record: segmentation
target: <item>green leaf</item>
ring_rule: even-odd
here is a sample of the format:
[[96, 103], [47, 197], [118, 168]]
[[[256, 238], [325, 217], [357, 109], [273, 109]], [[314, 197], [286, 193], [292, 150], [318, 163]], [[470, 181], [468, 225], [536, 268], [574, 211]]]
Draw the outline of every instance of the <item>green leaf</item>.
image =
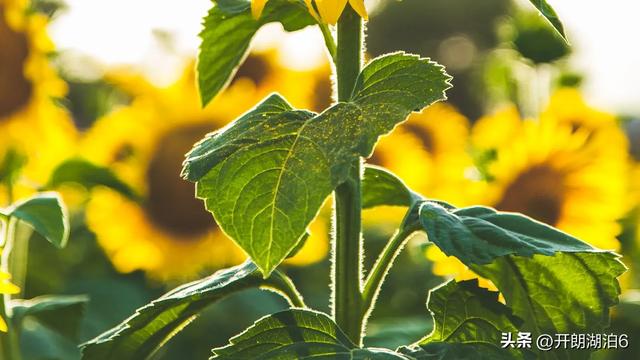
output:
[[515, 358], [509, 351], [484, 344], [471, 344], [440, 342], [433, 342], [422, 346], [414, 345], [398, 349], [399, 352], [408, 356], [412, 359], [419, 360], [511, 360]]
[[565, 32], [564, 27], [557, 14], [551, 5], [550, 6], [546, 0], [529, 0], [540, 12], [553, 26], [558, 32], [565, 40], [567, 39]]
[[[596, 333], [605, 329], [609, 323], [609, 308], [617, 303], [620, 290], [617, 277], [624, 273], [625, 268], [616, 254], [596, 249], [567, 234], [519, 214], [498, 212], [487, 207], [473, 207], [461, 209], [446, 209], [436, 204], [426, 202], [420, 209], [420, 220], [430, 239], [447, 254], [455, 256], [481, 276], [491, 280], [503, 294], [514, 315], [525, 321], [519, 330], [532, 332], [534, 338], [541, 334], [576, 333]], [[543, 352], [539, 353], [540, 358], [562, 359], [585, 358], [584, 352], [558, 349], [552, 353]]]
[[553, 255], [558, 252], [595, 252], [599, 251], [587, 244], [567, 234], [547, 225], [520, 214], [500, 212], [487, 207], [477, 206], [453, 210], [449, 210], [438, 204], [431, 202], [425, 202], [419, 210], [421, 225], [427, 233], [429, 240], [437, 245], [445, 254], [456, 257], [466, 264], [488, 264], [499, 257], [511, 254], [530, 257], [535, 254]]
[[36, 232], [58, 248], [64, 248], [68, 240], [69, 232], [69, 220], [67, 214], [66, 208], [59, 195], [53, 192], [38, 193], [33, 197], [17, 203], [10, 207], [7, 215], [15, 217], [31, 226]]
[[[625, 270], [625, 266], [618, 260], [618, 255], [606, 252], [599, 252], [572, 253], [568, 252], [551, 256], [535, 255], [531, 258], [508, 256], [498, 259], [490, 265], [475, 265], [470, 267], [478, 274], [492, 281], [505, 297], [507, 304], [513, 311], [515, 315], [525, 321], [519, 330], [531, 332], [534, 338], [541, 334], [580, 333], [597, 333], [605, 331], [609, 325], [609, 308], [617, 304], [620, 288], [617, 279]], [[582, 350], [557, 349], [553, 352], [538, 352], [540, 359], [583, 359], [588, 357], [588, 352], [596, 349]]]
[[427, 337], [403, 351], [406, 353], [416, 355], [441, 351], [447, 348], [447, 344], [456, 344], [454, 348], [446, 351], [456, 351], [460, 344], [467, 345], [466, 351], [480, 352], [492, 354], [503, 353], [500, 358], [520, 359], [532, 357], [532, 353], [520, 351], [520, 349], [502, 349], [500, 345], [502, 332], [517, 332], [521, 320], [513, 316], [510, 309], [498, 301], [498, 293], [479, 287], [477, 279], [459, 282], [453, 280], [431, 291], [429, 297], [427, 305], [433, 316], [434, 322], [434, 329]]
[[41, 296], [28, 300], [16, 299], [12, 300], [12, 309], [13, 313], [12, 320], [18, 327], [27, 318], [33, 318], [43, 325], [72, 340], [76, 340], [80, 324], [86, 305], [89, 300], [87, 296]]
[[373, 165], [366, 165], [364, 173], [363, 184], [363, 195], [362, 204], [363, 208], [371, 208], [379, 206], [399, 206], [408, 207], [416, 202], [422, 200], [421, 196], [414, 193], [404, 184], [404, 182], [391, 172], [384, 168]]
[[142, 308], [118, 326], [110, 330], [82, 345], [83, 359], [88, 360], [104, 360], [108, 359], [127, 360], [145, 359], [151, 355], [162, 345], [191, 322], [206, 307], [235, 292], [249, 288], [262, 286], [269, 287], [272, 280], [263, 280], [256, 266], [252, 262], [248, 261], [241, 265], [219, 271], [209, 277], [178, 287]]
[[198, 60], [198, 82], [200, 90], [202, 104], [206, 105], [221, 91], [233, 76], [246, 55], [251, 41], [256, 32], [264, 25], [271, 22], [280, 22], [287, 31], [294, 31], [316, 23], [302, 0], [269, 0], [260, 19], [254, 19], [251, 14], [250, 7], [250, 0], [217, 0], [215, 5], [204, 19], [204, 28], [200, 35], [202, 39]]
[[242, 333], [232, 338], [229, 345], [212, 350], [214, 355], [211, 359], [230, 360], [251, 360], [260, 359], [264, 360], [275, 359], [281, 360], [326, 359], [344, 360], [359, 359], [381, 360], [410, 359], [402, 355], [386, 349], [358, 349], [330, 317], [323, 313], [311, 310], [301, 309], [291, 309], [263, 317]]
[[96, 165], [84, 159], [77, 158], [67, 160], [59, 165], [53, 172], [50, 178], [47, 186], [52, 189], [65, 183], [77, 183], [91, 190], [94, 186], [106, 186], [132, 199], [136, 199], [137, 196], [131, 187], [118, 178], [110, 169]]
[[347, 176], [350, 164], [359, 157], [370, 156], [379, 137], [389, 132], [413, 111], [421, 109], [445, 97], [444, 91], [449, 88], [448, 77], [441, 66], [417, 56], [398, 53], [376, 58], [361, 72], [350, 101], [335, 105], [321, 114], [293, 110], [280, 96], [274, 95], [224, 129], [209, 135], [188, 153], [182, 176], [191, 181], [197, 181], [197, 196], [205, 200], [207, 209], [211, 211], [219, 224], [251, 257], [265, 275], [269, 274], [297, 245], [325, 199]]

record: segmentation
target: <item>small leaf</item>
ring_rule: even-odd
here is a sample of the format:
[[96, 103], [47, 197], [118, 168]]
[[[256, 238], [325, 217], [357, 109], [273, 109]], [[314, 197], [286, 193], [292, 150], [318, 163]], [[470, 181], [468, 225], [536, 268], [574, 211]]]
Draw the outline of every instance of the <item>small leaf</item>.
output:
[[205, 200], [206, 206], [226, 233], [247, 252], [266, 276], [297, 246], [327, 196], [347, 177], [350, 164], [359, 157], [370, 156], [379, 137], [389, 132], [413, 111], [421, 109], [445, 97], [444, 91], [449, 88], [448, 77], [441, 66], [417, 56], [397, 53], [374, 59], [361, 73], [349, 102], [337, 104], [321, 114], [293, 110], [280, 96], [274, 94], [255, 108], [225, 128], [209, 135], [195, 146], [185, 161], [183, 175], [188, 180], [197, 182], [197, 196]]
[[77, 158], [70, 159], [60, 164], [53, 172], [49, 180], [48, 187], [54, 188], [62, 184], [71, 182], [80, 184], [88, 189], [91, 189], [96, 186], [103, 186], [108, 187], [132, 199], [136, 199], [137, 196], [131, 187], [118, 178], [110, 169], [96, 165], [83, 159]]
[[[431, 291], [428, 300], [428, 307], [433, 316], [434, 326], [432, 333], [422, 340], [400, 352], [416, 356], [439, 352], [446, 348], [445, 353], [456, 352], [460, 345], [466, 345], [466, 351], [481, 352], [489, 354], [504, 353], [500, 358], [518, 359], [532, 358], [534, 354], [516, 349], [502, 349], [500, 345], [501, 336], [503, 332], [517, 332], [521, 320], [513, 316], [510, 309], [498, 301], [498, 293], [479, 287], [477, 279], [459, 282], [453, 280]], [[449, 350], [445, 344], [456, 344]]]
[[263, 317], [242, 333], [230, 339], [230, 344], [224, 347], [213, 349], [213, 359], [228, 360], [252, 360], [257, 359], [272, 360], [334, 359], [338, 360], [365, 359], [376, 360], [411, 359], [387, 349], [358, 349], [330, 317], [323, 313], [311, 310], [301, 309], [291, 309]]
[[587, 244], [567, 234], [547, 225], [520, 214], [500, 212], [487, 207], [477, 206], [454, 210], [446, 209], [439, 204], [431, 202], [425, 202], [420, 209], [420, 221], [430, 240], [436, 244], [445, 254], [456, 257], [466, 264], [488, 264], [498, 257], [511, 254], [530, 257], [535, 254], [553, 255], [557, 252], [595, 252], [599, 251]]
[[256, 266], [252, 262], [248, 261], [241, 265], [220, 271], [208, 277], [179, 287], [173, 290], [147, 305], [141, 308], [133, 315], [118, 326], [81, 345], [84, 360], [105, 360], [109, 359], [126, 360], [146, 359], [167, 341], [188, 324], [205, 308], [226, 296], [238, 291], [249, 288], [263, 286], [269, 286], [269, 280], [263, 280]]
[[41, 296], [28, 300], [16, 299], [12, 300], [12, 309], [13, 313], [12, 320], [15, 324], [19, 325], [28, 317], [33, 317], [43, 325], [72, 340], [77, 340], [78, 331], [86, 305], [89, 300], [87, 296]]
[[422, 197], [414, 193], [406, 186], [402, 180], [386, 169], [372, 165], [366, 165], [362, 184], [363, 188], [363, 208], [370, 208], [380, 206], [399, 206], [408, 207], [417, 201], [421, 200]]
[[21, 170], [26, 164], [28, 160], [26, 156], [25, 156], [14, 148], [10, 146], [10, 148], [6, 150], [4, 156], [0, 161], [0, 183], [8, 184], [12, 184], [16, 181], [19, 174]]
[[28, 224], [38, 233], [58, 248], [62, 248], [66, 246], [69, 234], [69, 222], [66, 209], [62, 200], [57, 193], [51, 192], [45, 192], [13, 205], [9, 210], [8, 215], [15, 217]]
[[251, 41], [256, 32], [264, 25], [271, 22], [281, 22], [286, 31], [294, 31], [316, 23], [309, 13], [304, 3], [299, 0], [269, 0], [261, 17], [257, 20], [251, 15], [250, 6], [250, 0], [218, 0], [204, 20], [204, 28], [200, 35], [202, 39], [198, 61], [198, 82], [203, 106], [208, 104], [227, 83], [233, 76], [246, 55]]
[[565, 40], [567, 39], [565, 32], [564, 27], [557, 14], [551, 5], [550, 6], [546, 0], [529, 0], [540, 12], [553, 26], [558, 32]]

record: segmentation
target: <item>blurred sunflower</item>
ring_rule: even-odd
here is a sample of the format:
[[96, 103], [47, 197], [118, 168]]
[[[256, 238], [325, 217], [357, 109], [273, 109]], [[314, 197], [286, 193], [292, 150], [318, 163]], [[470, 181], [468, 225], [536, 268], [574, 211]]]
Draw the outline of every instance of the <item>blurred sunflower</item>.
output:
[[[17, 197], [24, 197], [45, 181], [49, 173], [60, 161], [73, 152], [73, 146], [76, 134], [74, 125], [66, 112], [53, 103], [52, 99], [62, 97], [66, 91], [66, 84], [59, 78], [49, 62], [48, 55], [55, 49], [46, 33], [47, 18], [28, 9], [25, 1], [0, 0], [0, 43], [2, 47], [0, 58], [0, 164], [6, 161], [9, 154], [19, 154], [27, 160], [13, 195]], [[0, 189], [0, 204], [8, 202], [7, 191]]]
[[[304, 0], [311, 15], [315, 17], [319, 21], [335, 25], [340, 17], [345, 8], [348, 2], [353, 8], [362, 18], [367, 19], [368, 15], [365, 7], [364, 0]], [[255, 18], [259, 18], [268, 0], [251, 0], [251, 7], [252, 13]]]
[[[97, 236], [98, 240], [118, 270], [124, 272], [144, 270], [153, 278], [160, 280], [177, 280], [191, 277], [208, 268], [219, 268], [244, 261], [245, 255], [216, 225], [211, 215], [205, 210], [202, 201], [194, 198], [194, 185], [180, 178], [181, 165], [186, 152], [207, 133], [225, 125], [255, 105], [265, 93], [281, 89], [272, 81], [271, 68], [282, 72], [278, 67], [249, 57], [247, 63], [256, 67], [241, 69], [229, 88], [204, 109], [200, 108], [193, 69], [191, 64], [180, 80], [166, 88], [156, 88], [140, 77], [119, 75], [112, 78], [134, 97], [131, 105], [120, 109], [97, 121], [83, 139], [84, 156], [96, 163], [110, 166], [115, 172], [142, 196], [142, 202], [134, 201], [109, 189], [99, 189], [94, 192], [87, 208], [87, 223]], [[296, 256], [289, 260], [290, 264], [303, 265], [322, 260], [328, 252], [327, 225], [328, 217], [321, 217], [311, 225], [312, 236]], [[119, 214], [115, 220], [113, 214]]]
[[[3, 271], [0, 271], [0, 296], [7, 295], [16, 294], [21, 290], [17, 286], [10, 282], [11, 276], [7, 273]], [[0, 332], [6, 332], [8, 329], [7, 325], [4, 319], [0, 316]]]
[[[480, 149], [494, 148], [498, 157], [487, 167], [493, 178], [476, 202], [492, 206], [500, 210], [519, 212], [558, 228], [602, 249], [618, 250], [620, 245], [616, 237], [621, 229], [617, 222], [628, 209], [625, 197], [627, 186], [626, 176], [628, 169], [627, 140], [613, 117], [589, 108], [575, 94], [564, 91], [554, 96], [549, 107], [542, 115], [540, 121], [522, 120], [514, 107], [479, 120], [474, 127], [472, 137], [473, 146]], [[427, 257], [434, 261], [434, 273], [441, 275], [456, 275], [460, 278], [475, 276], [455, 258], [447, 257], [432, 245], [427, 252]]]

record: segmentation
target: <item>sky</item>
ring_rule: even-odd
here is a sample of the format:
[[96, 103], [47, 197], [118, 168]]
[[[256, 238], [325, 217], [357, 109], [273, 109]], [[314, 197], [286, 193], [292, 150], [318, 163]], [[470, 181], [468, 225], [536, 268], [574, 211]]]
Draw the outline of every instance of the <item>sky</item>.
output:
[[[185, 56], [195, 56], [198, 43], [197, 35], [200, 30], [200, 20], [211, 5], [211, 0], [65, 0], [69, 9], [58, 16], [50, 28], [50, 33], [60, 51], [91, 57], [104, 66], [121, 66], [127, 64], [136, 64], [159, 83], [168, 82], [175, 77]], [[640, 0], [608, 0], [605, 8], [604, 2], [595, 0], [548, 0], [554, 6], [565, 24], [569, 38], [574, 48], [574, 55], [571, 61], [576, 70], [586, 73], [585, 95], [590, 102], [609, 111], [640, 116], [640, 48], [637, 44], [640, 33]], [[322, 39], [317, 29], [307, 29], [287, 36], [284, 41], [284, 58], [291, 66], [302, 68], [316, 64], [324, 57]], [[256, 46], [267, 46], [283, 38], [279, 25], [272, 25], [260, 32]]]

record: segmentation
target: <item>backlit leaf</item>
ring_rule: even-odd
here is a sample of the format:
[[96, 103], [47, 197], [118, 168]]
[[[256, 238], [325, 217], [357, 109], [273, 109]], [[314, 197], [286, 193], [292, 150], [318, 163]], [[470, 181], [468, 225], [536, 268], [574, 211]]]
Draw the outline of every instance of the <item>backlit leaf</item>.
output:
[[261, 17], [257, 20], [251, 15], [250, 6], [251, 0], [218, 0], [204, 20], [204, 28], [200, 35], [202, 39], [198, 61], [198, 82], [203, 106], [211, 101], [233, 76], [246, 55], [251, 41], [256, 32], [265, 24], [276, 21], [280, 22], [287, 31], [294, 31], [315, 23], [314, 19], [310, 15], [302, 0], [269, 0]]
[[225, 128], [209, 135], [195, 146], [187, 156], [183, 172], [186, 179], [197, 182], [197, 196], [205, 200], [207, 209], [211, 211], [224, 231], [246, 251], [266, 276], [296, 247], [327, 196], [345, 179], [354, 160], [370, 155], [379, 137], [389, 132], [411, 113], [444, 98], [444, 91], [449, 88], [448, 77], [441, 66], [417, 56], [397, 53], [378, 58], [365, 67], [348, 102], [339, 103], [318, 115], [305, 111], [293, 110], [279, 95], [273, 95], [255, 108]]
[[67, 242], [69, 234], [69, 221], [65, 205], [59, 195], [53, 192], [40, 193], [30, 198], [13, 205], [8, 211], [8, 215], [15, 217], [32, 227], [34, 231], [43, 237], [55, 246], [59, 248], [63, 248]]

